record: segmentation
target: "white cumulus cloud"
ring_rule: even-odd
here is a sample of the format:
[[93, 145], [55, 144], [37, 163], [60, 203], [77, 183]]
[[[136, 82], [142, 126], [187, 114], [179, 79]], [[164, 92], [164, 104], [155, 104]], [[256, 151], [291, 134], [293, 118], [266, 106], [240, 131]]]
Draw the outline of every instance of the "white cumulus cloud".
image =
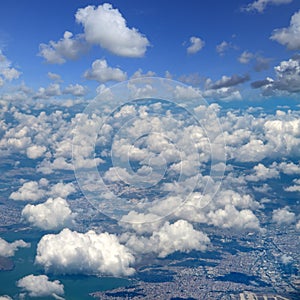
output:
[[72, 33], [67, 30], [64, 34], [63, 38], [56, 42], [51, 40], [48, 44], [41, 43], [39, 47], [40, 49], [39, 56], [43, 57], [48, 63], [55, 64], [61, 64], [65, 63], [67, 59], [73, 60], [78, 59], [80, 55], [88, 50], [88, 45], [83, 38], [83, 35], [76, 35], [74, 38]]
[[205, 46], [205, 43], [201, 38], [193, 36], [190, 39], [190, 45], [187, 49], [187, 53], [190, 54], [194, 54], [198, 52]]
[[35, 205], [27, 204], [22, 211], [22, 217], [28, 222], [37, 227], [45, 230], [58, 229], [71, 225], [74, 221], [75, 216], [72, 212], [66, 200], [62, 198], [54, 198], [56, 199], [49, 198], [46, 202], [41, 204]]
[[[75, 187], [74, 187], [73, 183], [67, 183], [59, 182], [53, 185], [49, 186], [49, 182], [46, 178], [42, 178], [38, 181], [32, 181], [24, 182], [22, 186], [16, 191], [11, 193], [12, 194], [8, 197], [13, 200], [25, 201], [29, 201], [34, 202], [40, 200], [46, 196], [53, 197], [60, 197], [65, 198], [76, 191]], [[57, 163], [62, 163], [61, 159]]]
[[51, 296], [57, 299], [63, 299], [60, 297], [56, 296], [60, 296], [64, 294], [64, 286], [58, 280], [52, 281], [49, 280], [48, 276], [44, 275], [40, 275], [36, 276], [32, 274], [27, 276], [26, 276], [21, 279], [17, 282], [17, 286], [27, 293], [31, 297], [49, 297]]
[[198, 250], [205, 251], [210, 241], [207, 235], [202, 232], [195, 230], [191, 224], [184, 220], [179, 220], [172, 224], [166, 222], [160, 230], [153, 232], [151, 239], [151, 243], [156, 249], [158, 253], [159, 257], [165, 257], [170, 254], [176, 251], [186, 252], [190, 252], [192, 250]]
[[63, 182], [60, 182], [52, 186], [51, 187], [47, 194], [52, 197], [60, 197], [65, 198], [76, 191], [75, 187], [74, 187], [73, 183], [68, 183], [64, 184]]
[[41, 189], [40, 186], [40, 182], [32, 181], [28, 181], [30, 182], [25, 182], [16, 192], [12, 192], [9, 198], [13, 200], [28, 201], [37, 201], [41, 199], [41, 198], [45, 196], [45, 190]]
[[27, 157], [31, 159], [36, 159], [40, 157], [45, 153], [46, 149], [46, 147], [45, 146], [35, 145], [31, 145], [33, 146], [29, 146], [26, 151]]
[[[137, 253], [156, 253], [160, 257], [165, 257], [170, 254], [176, 251], [185, 252], [189, 252], [193, 250], [205, 251], [210, 243], [209, 237], [204, 233], [200, 231], [195, 230], [191, 224], [184, 220], [179, 220], [172, 224], [165, 222], [163, 226], [153, 231], [152, 235], [148, 238], [143, 236], [139, 236], [135, 234], [126, 233], [122, 236], [122, 240], [126, 241], [126, 246], [132, 250]], [[140, 232], [139, 228], [134, 228], [139, 230]]]
[[285, 191], [290, 192], [300, 192], [300, 179], [294, 179], [293, 181], [294, 185], [290, 186], [285, 188]]
[[295, 220], [295, 213], [291, 212], [289, 207], [283, 207], [285, 208], [280, 208], [273, 211], [272, 216], [272, 221], [278, 224], [279, 225], [287, 225], [293, 223]]
[[70, 84], [70, 85], [66, 87], [63, 91], [64, 94], [70, 94], [74, 96], [84, 96], [87, 92], [87, 88], [79, 84]]
[[0, 239], [0, 256], [9, 257], [14, 256], [15, 251], [19, 250], [17, 249], [26, 247], [24, 248], [30, 247], [30, 244], [25, 242], [22, 240], [17, 240], [11, 243], [8, 242], [1, 238]]
[[18, 79], [22, 73], [13, 67], [11, 62], [2, 52], [0, 48], [0, 75], [2, 75], [0, 78], [0, 87], [4, 85], [5, 81], [11, 81], [15, 79]]
[[259, 163], [258, 165], [254, 166], [253, 171], [254, 169], [255, 173], [247, 176], [246, 177], [247, 180], [256, 182], [260, 181], [279, 177], [279, 171], [275, 169], [275, 165], [271, 166], [271, 168], [265, 167], [263, 164]]
[[18, 79], [21, 74], [22, 73], [14, 68], [7, 68], [3, 70], [2, 69], [1, 73], [6, 80], [11, 81], [15, 79]]
[[92, 68], [88, 70], [84, 73], [84, 77], [88, 79], [95, 80], [104, 83], [110, 81], [121, 81], [126, 80], [127, 76], [125, 72], [124, 72], [119, 68], [113, 68], [109, 66], [108, 65], [106, 60], [104, 59], [101, 60], [97, 59], [92, 64]]
[[117, 276], [124, 275], [133, 275], [134, 270], [130, 265], [134, 264], [135, 259], [126, 246], [120, 244], [118, 239], [115, 235], [107, 233], [98, 234], [93, 231], [89, 231], [85, 233], [81, 233], [67, 229], [63, 229], [59, 234], [51, 234], [43, 236], [38, 244], [37, 251], [36, 262], [44, 267], [46, 271], [65, 274], [86, 274], [101, 275], [101, 274]]
[[110, 3], [105, 3], [97, 7], [93, 6], [88, 6], [78, 10], [75, 16], [77, 22], [83, 24], [85, 38], [88, 43], [100, 45], [101, 47], [106, 49], [116, 55], [128, 57], [142, 57], [145, 53], [149, 44], [149, 40], [136, 29], [127, 27], [126, 21], [118, 9], [114, 9]]
[[248, 209], [238, 210], [233, 205], [227, 204], [224, 209], [218, 209], [214, 211], [209, 212], [208, 215], [209, 223], [222, 228], [233, 228], [242, 230], [245, 229], [250, 229], [257, 230], [260, 228], [259, 221], [252, 211]]
[[290, 50], [300, 50], [300, 10], [297, 12], [291, 17], [290, 26], [285, 28], [275, 29], [272, 34], [270, 38], [285, 46]]

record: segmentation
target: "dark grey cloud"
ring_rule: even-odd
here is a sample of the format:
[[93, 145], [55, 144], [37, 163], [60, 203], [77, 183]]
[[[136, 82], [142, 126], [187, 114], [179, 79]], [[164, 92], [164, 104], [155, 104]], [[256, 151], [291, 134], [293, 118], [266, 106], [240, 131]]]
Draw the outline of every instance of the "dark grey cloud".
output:
[[209, 88], [212, 89], [218, 89], [226, 87], [232, 87], [250, 80], [250, 76], [247, 74], [242, 76], [234, 74], [230, 77], [224, 76], [219, 80], [212, 84]]
[[287, 61], [282, 61], [279, 65], [274, 67], [274, 69], [276, 76], [274, 80], [270, 78], [266, 78], [266, 79], [254, 82], [251, 84], [252, 88], [263, 88], [263, 95], [272, 95], [277, 92], [300, 93], [300, 56], [297, 55]]
[[251, 87], [255, 89], [260, 88], [267, 85], [271, 84], [274, 81], [269, 78], [265, 78], [267, 79], [256, 81], [251, 83]]

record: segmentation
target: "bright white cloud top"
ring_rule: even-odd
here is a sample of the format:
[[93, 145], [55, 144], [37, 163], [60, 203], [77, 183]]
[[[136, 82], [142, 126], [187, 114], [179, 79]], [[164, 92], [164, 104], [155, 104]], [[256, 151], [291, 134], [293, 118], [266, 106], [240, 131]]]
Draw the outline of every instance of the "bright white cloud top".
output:
[[92, 63], [92, 68], [84, 73], [84, 77], [91, 80], [95, 80], [104, 83], [110, 81], [122, 81], [126, 80], [127, 76], [125, 72], [118, 68], [113, 68], [108, 66], [107, 61], [103, 59], [104, 60], [97, 60]]
[[76, 274], [99, 275], [108, 275], [119, 276], [124, 275], [128, 276], [134, 274], [134, 269], [130, 266], [135, 262], [135, 258], [125, 246], [120, 244], [117, 237], [112, 234], [104, 233], [98, 234], [93, 231], [89, 231], [86, 233], [81, 233], [67, 229], [63, 229], [59, 234], [53, 234], [45, 235], [39, 242], [37, 249], [36, 263], [42, 265], [46, 271], [62, 274]]
[[90, 44], [97, 44], [116, 55], [128, 57], [140, 57], [144, 55], [149, 44], [148, 39], [134, 28], [127, 27], [126, 21], [118, 9], [113, 8], [111, 4], [106, 3], [97, 7], [89, 6], [78, 10], [76, 14], [76, 21], [83, 25], [85, 38]]
[[30, 247], [30, 244], [22, 240], [17, 240], [11, 243], [10, 243], [5, 240], [1, 238], [0, 239], [0, 256], [7, 257], [9, 257], [14, 256], [15, 252], [20, 248], [25, 248]]
[[31, 297], [53, 297], [56, 299], [64, 299], [58, 296], [63, 296], [64, 292], [64, 286], [58, 280], [52, 281], [49, 280], [48, 276], [44, 275], [35, 275], [31, 274], [31, 275], [26, 276], [21, 279], [17, 282], [17, 286], [27, 293]]
[[270, 38], [275, 41], [276, 41], [281, 44], [286, 46], [289, 50], [300, 50], [300, 11], [297, 11], [291, 18], [290, 22], [290, 26], [285, 28], [277, 29], [274, 30]]
[[22, 216], [24, 220], [35, 226], [44, 230], [55, 230], [74, 225], [74, 220], [75, 214], [73, 214], [66, 200], [60, 197], [58, 198], [49, 198], [45, 203], [35, 205], [27, 204], [22, 211]]

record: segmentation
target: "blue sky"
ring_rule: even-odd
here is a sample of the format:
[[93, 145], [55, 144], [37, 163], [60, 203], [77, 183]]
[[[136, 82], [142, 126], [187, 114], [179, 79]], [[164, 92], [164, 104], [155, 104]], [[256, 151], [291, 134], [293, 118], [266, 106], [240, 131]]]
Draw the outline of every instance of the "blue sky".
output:
[[[27, 1], [13, 0], [2, 3], [0, 19], [0, 49], [3, 57], [0, 66], [0, 87], [0, 93], [8, 99], [14, 99], [13, 94], [21, 90], [24, 95], [25, 87], [31, 89], [30, 96], [34, 98], [65, 97], [92, 97], [99, 84], [109, 85], [125, 79], [130, 79], [137, 70], [163, 77], [169, 72], [173, 79], [180, 80], [193, 85], [203, 91], [205, 97], [218, 100], [251, 99], [270, 97], [298, 97], [299, 91], [286, 86], [291, 83], [296, 86], [300, 81], [298, 72], [299, 60], [294, 58], [300, 49], [300, 32], [297, 28], [300, 24], [299, 1], [292, 0], [188, 1], [183, 2], [175, 1], [170, 5], [170, 1], [109, 1], [111, 6], [107, 7], [107, 15], [109, 20], [124, 20], [123, 30], [131, 31], [136, 28], [136, 38], [140, 48], [138, 54], [121, 54], [113, 50], [123, 46], [118, 37], [110, 41], [109, 47], [103, 46], [103, 39], [114, 36], [116, 32], [114, 26], [103, 27], [101, 9], [105, 1], [56, 1], [44, 2], [32, 0]], [[62, 51], [54, 48], [54, 52], [65, 52], [61, 61], [50, 59], [41, 53], [42, 44], [49, 49], [58, 44], [63, 38], [65, 32], [71, 32], [69, 39], [75, 41], [80, 34], [80, 50], [73, 57], [71, 52], [79, 49], [76, 45], [72, 48], [65, 44]], [[286, 69], [280, 73], [284, 78], [278, 79], [273, 69], [285, 61], [294, 66], [294, 73], [287, 78]], [[97, 12], [89, 23], [87, 15], [81, 22], [75, 15], [79, 9], [85, 9], [90, 5], [94, 6], [93, 12]], [[86, 74], [96, 60], [105, 61], [106, 65], [96, 75]], [[118, 74], [99, 76], [100, 72], [107, 72], [107, 68], [113, 68], [108, 72], [114, 72], [119, 68]], [[77, 84], [82, 87], [81, 92], [68, 93]], [[56, 83], [55, 91], [47, 92], [47, 87]], [[188, 50], [193, 36], [196, 48]], [[19, 72], [12, 72], [3, 74], [3, 69], [14, 69]], [[276, 29], [280, 31], [281, 35], [271, 39]], [[252, 82], [259, 82], [257, 90], [251, 87]], [[93, 30], [94, 37], [88, 34], [86, 30]], [[283, 30], [288, 31], [288, 35], [282, 36]], [[290, 23], [294, 15], [294, 28]], [[270, 77], [274, 82], [266, 81]], [[70, 90], [65, 89], [72, 84]], [[94, 66], [99, 69], [99, 63]]]

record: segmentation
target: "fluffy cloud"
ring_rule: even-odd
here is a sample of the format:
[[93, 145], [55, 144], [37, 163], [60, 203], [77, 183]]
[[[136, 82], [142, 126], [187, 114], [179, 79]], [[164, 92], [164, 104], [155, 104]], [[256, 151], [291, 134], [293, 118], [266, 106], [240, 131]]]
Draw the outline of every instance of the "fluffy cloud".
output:
[[99, 60], [95, 60], [92, 64], [92, 69], [88, 70], [84, 73], [84, 77], [91, 80], [96, 80], [103, 83], [105, 82], [112, 81], [121, 81], [126, 80], [127, 76], [125, 72], [118, 68], [112, 68], [108, 66], [107, 61], [103, 59], [101, 60], [97, 59]]
[[59, 84], [57, 83], [53, 83], [46, 87], [41, 87], [39, 88], [37, 93], [35, 94], [33, 98], [36, 99], [47, 99], [56, 96], [60, 96], [61, 94], [61, 89]]
[[48, 63], [55, 64], [61, 64], [65, 63], [67, 59], [73, 60], [78, 59], [79, 56], [84, 53], [88, 50], [88, 46], [84, 39], [83, 40], [83, 35], [76, 35], [74, 38], [72, 32], [66, 31], [62, 39], [57, 42], [53, 41], [50, 41], [49, 44], [40, 44], [39, 49], [40, 50], [39, 55], [45, 59]]
[[79, 233], [68, 229], [64, 229], [58, 235], [51, 234], [43, 236], [37, 247], [37, 251], [36, 262], [44, 267], [46, 271], [65, 274], [76, 274], [101, 275], [101, 274], [117, 276], [124, 275], [133, 275], [134, 269], [130, 267], [135, 261], [134, 257], [125, 246], [121, 245], [115, 235], [106, 233], [96, 234], [93, 230], [86, 233]]
[[288, 225], [294, 222], [295, 220], [295, 213], [291, 212], [289, 207], [285, 207], [281, 209], [280, 208], [273, 211], [272, 216], [272, 221], [278, 224], [279, 225]]
[[201, 38], [193, 36], [190, 39], [190, 45], [187, 49], [187, 53], [190, 54], [194, 54], [198, 52], [205, 46], [205, 43]]
[[159, 257], [165, 257], [170, 254], [176, 251], [185, 252], [189, 252], [193, 250], [205, 251], [210, 243], [210, 240], [207, 235], [200, 231], [195, 230], [191, 224], [184, 220], [179, 220], [172, 224], [167, 222], [160, 228], [157, 230], [155, 230], [149, 238], [137, 236], [134, 234], [124, 234], [121, 239], [126, 240], [126, 246], [138, 253], [148, 253], [152, 252], [157, 253]]
[[238, 210], [233, 205], [227, 204], [224, 209], [218, 209], [215, 211], [211, 211], [208, 213], [209, 223], [222, 228], [234, 228], [239, 230], [248, 229], [257, 230], [260, 228], [259, 221], [252, 211], [248, 209]]
[[25, 182], [16, 192], [12, 192], [9, 198], [13, 200], [28, 201], [37, 201], [44, 197], [46, 193], [45, 194], [45, 190], [41, 189], [41, 185], [43, 185], [43, 181], [40, 180], [40, 182], [33, 181]]
[[4, 69], [0, 72], [6, 80], [11, 81], [15, 79], [18, 79], [21, 74], [22, 73], [14, 68], [7, 68], [5, 69]]
[[282, 173], [290, 175], [297, 174], [299, 174], [300, 176], [300, 164], [295, 164], [292, 162], [286, 163], [288, 162], [281, 162], [278, 166], [278, 168]]
[[19, 249], [17, 248], [25, 248], [30, 247], [30, 244], [25, 242], [22, 240], [18, 240], [11, 243], [9, 243], [3, 239], [1, 237], [0, 240], [0, 256], [9, 257], [14, 256], [15, 252]]
[[73, 183], [68, 183], [64, 184], [63, 182], [60, 182], [52, 186], [51, 187], [47, 193], [48, 196], [55, 197], [60, 197], [65, 198], [76, 191], [75, 187], [74, 187]]
[[51, 230], [55, 229], [55, 230], [63, 228], [72, 225], [74, 222], [74, 218], [75, 216], [70, 209], [68, 204], [66, 200], [62, 198], [54, 198], [56, 199], [49, 198], [46, 202], [41, 204], [35, 205], [27, 204], [22, 211], [22, 218], [33, 225], [44, 230]]
[[64, 294], [64, 286], [58, 280], [52, 281], [49, 280], [48, 276], [44, 275], [40, 275], [36, 276], [31, 274], [31, 275], [24, 277], [17, 282], [17, 286], [23, 290], [25, 292], [31, 297], [51, 297], [51, 296], [57, 299], [63, 299], [60, 297], [56, 297]]
[[300, 141], [299, 136], [299, 127], [300, 121], [296, 112], [291, 111], [287, 113], [281, 112], [264, 116], [255, 117], [250, 114], [243, 117], [230, 113], [225, 118], [221, 117], [221, 123], [222, 123], [227, 145], [227, 154], [232, 158], [238, 161], [243, 162], [251, 161], [255, 162], [259, 162], [265, 158], [280, 159], [283, 157], [287, 158], [298, 157]]
[[31, 146], [29, 146], [26, 151], [27, 157], [31, 159], [35, 159], [39, 158], [46, 152], [46, 148], [45, 146], [33, 145]]
[[170, 254], [176, 251], [186, 252], [190, 252], [192, 250], [199, 250], [204, 251], [207, 249], [207, 245], [211, 242], [207, 235], [199, 231], [195, 230], [191, 224], [183, 220], [179, 220], [172, 224], [170, 224], [167, 222], [161, 227], [159, 231], [154, 231], [150, 239], [151, 240], [151, 244], [155, 247], [159, 257], [165, 257]]
[[[282, 61], [278, 66], [274, 67], [274, 69], [276, 73], [277, 79], [273, 84], [274, 88], [280, 90], [285, 90], [291, 92], [299, 92], [300, 90], [299, 84], [300, 82], [300, 57], [295, 57], [294, 59], [290, 59], [287, 61]], [[300, 14], [299, 12], [299, 16], [300, 18]]]
[[6, 295], [2, 296], [0, 296], [0, 300], [12, 300], [12, 298], [10, 296]]
[[13, 200], [28, 201], [32, 201], [32, 202], [40, 200], [45, 196], [56, 197], [61, 197], [65, 198], [76, 191], [75, 186], [71, 183], [66, 183], [60, 182], [49, 187], [49, 183], [47, 179], [42, 178], [38, 181], [29, 181], [24, 183], [16, 192], [12, 192], [9, 198]]
[[128, 28], [126, 22], [126, 21], [118, 9], [114, 9], [111, 4], [105, 3], [97, 7], [93, 6], [89, 6], [79, 9], [76, 14], [76, 22], [83, 24], [85, 39], [92, 44], [97, 44], [116, 55], [128, 57], [142, 57], [145, 53], [149, 43], [148, 39], [140, 33], [134, 28]]
[[159, 228], [161, 221], [160, 222], [161, 217], [157, 215], [151, 213], [147, 214], [142, 213], [138, 213], [134, 211], [130, 211], [128, 214], [123, 216], [120, 221], [120, 225], [124, 228], [128, 229], [132, 229], [139, 234], [147, 233], [151, 233]]
[[78, 84], [72, 85], [74, 84], [70, 84], [70, 85], [66, 87], [63, 91], [64, 94], [70, 94], [74, 96], [84, 96], [87, 92], [87, 88], [86, 88], [83, 86]]
[[300, 192], [300, 179], [294, 179], [293, 181], [294, 185], [290, 186], [285, 188], [284, 190], [288, 192]]
[[248, 12], [252, 11], [256, 11], [260, 13], [261, 13], [265, 10], [268, 5], [278, 5], [291, 3], [294, 0], [257, 0], [253, 2], [242, 8], [243, 11], [248, 11]]
[[12, 67], [12, 64], [10, 60], [8, 60], [6, 56], [2, 54], [1, 48], [0, 50], [0, 75], [4, 76], [2, 77], [0, 77], [0, 87], [3, 85], [6, 80], [9, 81], [11, 81], [15, 79], [18, 79], [22, 73], [16, 69]]
[[282, 61], [278, 66], [274, 67], [276, 78], [277, 79], [267, 78], [263, 80], [254, 82], [251, 84], [253, 88], [262, 88], [263, 94], [267, 96], [273, 95], [277, 92], [298, 93], [300, 92], [300, 56], [296, 56], [286, 61]]
[[[193, 222], [195, 222], [212, 225], [221, 228], [231, 228], [231, 230], [260, 230], [260, 224], [258, 219], [251, 210], [259, 208], [259, 203], [255, 201], [252, 197], [246, 194], [244, 195], [231, 190], [222, 190], [214, 195], [209, 194], [203, 195], [199, 193], [192, 193], [186, 203], [175, 213], [177, 217]], [[239, 182], [239, 186], [243, 183]]]
[[275, 41], [276, 41], [281, 44], [286, 46], [289, 50], [300, 50], [300, 10], [297, 12], [291, 17], [290, 26], [286, 28], [276, 29], [273, 32], [270, 38]]
[[275, 165], [270, 168], [265, 167], [263, 164], [260, 163], [253, 168], [253, 169], [255, 173], [247, 176], [246, 177], [247, 180], [256, 182], [260, 181], [279, 177], [279, 171], [274, 168]]

